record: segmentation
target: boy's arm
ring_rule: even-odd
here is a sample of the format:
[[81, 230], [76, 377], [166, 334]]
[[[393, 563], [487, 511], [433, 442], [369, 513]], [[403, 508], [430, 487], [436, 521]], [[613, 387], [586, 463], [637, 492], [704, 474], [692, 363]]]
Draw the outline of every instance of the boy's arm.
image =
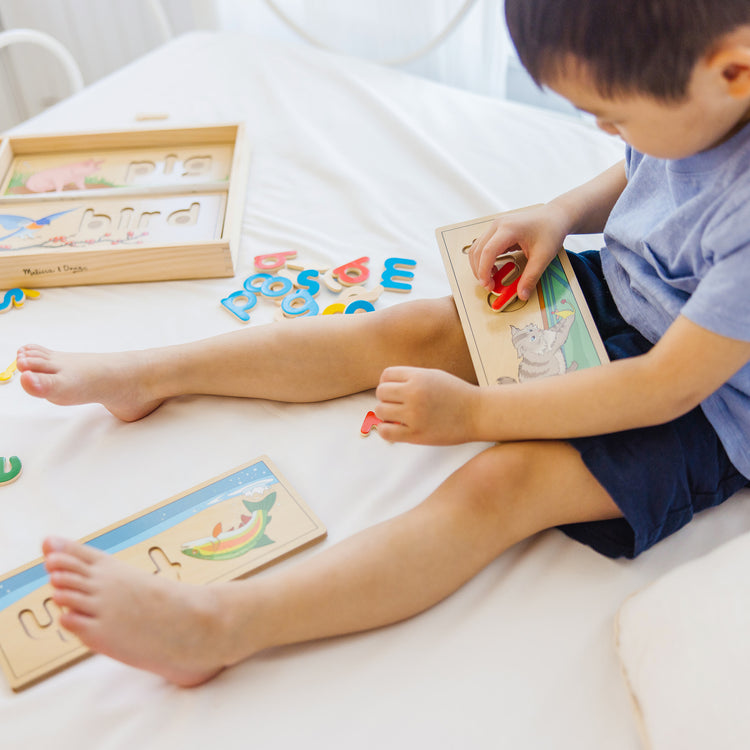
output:
[[379, 425], [379, 433], [385, 440], [433, 444], [450, 444], [473, 441], [498, 441], [536, 439], [558, 439], [607, 433], [662, 423], [674, 419], [695, 407], [750, 360], [750, 342], [727, 338], [711, 332], [680, 316], [655, 346], [646, 354], [565, 375], [510, 385], [479, 388], [440, 371], [398, 367], [385, 370], [378, 389], [377, 415], [391, 424]]
[[528, 299], [545, 269], [558, 252], [568, 234], [577, 233], [597, 233], [602, 231], [611, 210], [627, 182], [624, 161], [620, 161], [591, 180], [561, 195], [544, 205], [533, 206], [509, 212], [495, 219], [484, 235], [476, 240], [469, 253], [469, 258], [474, 274], [482, 286], [492, 289], [491, 271], [497, 256], [517, 245], [523, 250], [528, 262], [519, 282], [518, 291], [521, 299]]
[[554, 206], [564, 211], [569, 221], [568, 234], [602, 233], [612, 208], [627, 184], [625, 161], [621, 160], [591, 180], [553, 199], [548, 205]]

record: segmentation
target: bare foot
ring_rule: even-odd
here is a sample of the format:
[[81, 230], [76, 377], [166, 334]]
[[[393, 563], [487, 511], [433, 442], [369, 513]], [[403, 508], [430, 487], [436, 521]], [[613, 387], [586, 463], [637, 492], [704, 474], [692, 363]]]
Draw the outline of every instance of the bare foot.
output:
[[63, 610], [59, 623], [75, 635], [89, 648], [130, 665], [153, 672], [180, 686], [193, 686], [207, 681], [228, 665], [237, 661], [229, 656], [232, 647], [231, 630], [227, 628], [223, 593], [230, 584], [197, 586], [169, 580], [137, 569], [95, 548], [52, 536], [43, 542], [45, 562], [54, 591], [53, 599]]
[[147, 415], [160, 405], [164, 399], [153, 399], [146, 391], [141, 373], [146, 372], [143, 352], [109, 354], [75, 354], [55, 352], [34, 344], [21, 347], [17, 354], [17, 367], [21, 374], [20, 381], [22, 386], [30, 395], [46, 399], [52, 403], [60, 405], [91, 403], [101, 403], [115, 416], [125, 421], [134, 421]]

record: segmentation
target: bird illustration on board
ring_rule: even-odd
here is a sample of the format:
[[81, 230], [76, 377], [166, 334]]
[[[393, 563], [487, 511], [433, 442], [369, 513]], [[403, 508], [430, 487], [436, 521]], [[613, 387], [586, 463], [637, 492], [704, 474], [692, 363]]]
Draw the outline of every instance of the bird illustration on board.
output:
[[9, 231], [10, 233], [0, 237], [0, 242], [16, 235], [20, 238], [29, 238], [33, 237], [33, 230], [42, 228], [49, 225], [55, 219], [76, 209], [69, 209], [64, 211], [59, 212], [37, 219], [15, 215], [7, 214], [0, 214], [0, 226], [4, 229]]

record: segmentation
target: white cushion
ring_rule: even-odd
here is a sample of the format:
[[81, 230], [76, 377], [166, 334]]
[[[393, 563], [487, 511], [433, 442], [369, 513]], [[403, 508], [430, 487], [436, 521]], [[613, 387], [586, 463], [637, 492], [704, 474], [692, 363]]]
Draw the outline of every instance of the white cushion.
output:
[[627, 600], [622, 606], [617, 619], [617, 644], [622, 667], [630, 691], [645, 745], [653, 750], [735, 750], [747, 750], [750, 746], [750, 534], [744, 534], [707, 555], [677, 568]]

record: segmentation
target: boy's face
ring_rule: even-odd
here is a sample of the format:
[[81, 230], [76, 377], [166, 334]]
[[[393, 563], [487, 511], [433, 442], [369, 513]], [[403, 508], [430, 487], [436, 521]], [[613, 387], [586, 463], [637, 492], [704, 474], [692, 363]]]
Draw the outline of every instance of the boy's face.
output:
[[583, 63], [574, 60], [561, 67], [562, 73], [545, 85], [570, 101], [578, 109], [592, 114], [596, 119], [597, 126], [606, 132], [620, 137], [638, 151], [658, 158], [677, 159], [684, 158], [713, 147], [729, 137], [750, 119], [750, 102], [727, 95], [712, 67], [700, 62], [694, 70], [687, 97], [678, 103], [661, 101], [638, 93], [605, 97], [599, 94]]

